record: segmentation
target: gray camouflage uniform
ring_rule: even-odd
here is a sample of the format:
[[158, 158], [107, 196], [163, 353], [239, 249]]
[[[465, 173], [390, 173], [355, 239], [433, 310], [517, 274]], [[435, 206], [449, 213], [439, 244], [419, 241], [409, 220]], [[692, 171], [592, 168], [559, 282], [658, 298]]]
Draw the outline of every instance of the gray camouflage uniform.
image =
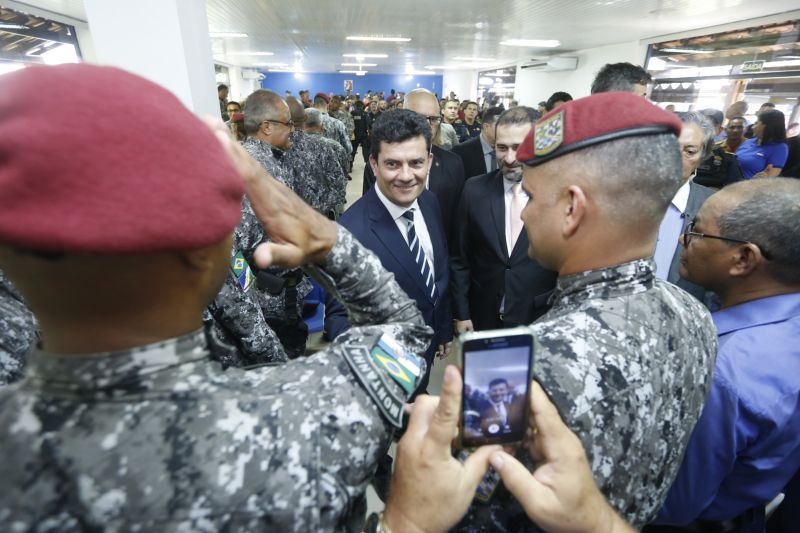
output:
[[22, 378], [26, 364], [26, 354], [31, 346], [38, 342], [38, 332], [37, 321], [30, 310], [23, 301], [16, 288], [0, 269], [0, 386], [14, 382]]
[[322, 268], [327, 274], [314, 274], [326, 288], [342, 296], [355, 326], [323, 352], [280, 365], [222, 371], [220, 365], [210, 360], [203, 331], [118, 353], [64, 356], [36, 351], [31, 354], [28, 378], [0, 391], [0, 447], [6, 460], [0, 462], [0, 528], [4, 531], [359, 531], [366, 509], [364, 493], [379, 458], [386, 452], [393, 435], [396, 412], [409, 395], [371, 361], [367, 351], [380, 334], [388, 333], [416, 355], [424, 371], [422, 356], [432, 337], [413, 301], [406, 296], [377, 258], [340, 227], [338, 241]]
[[[702, 410], [711, 381], [717, 347], [716, 331], [707, 309], [685, 291], [654, 277], [653, 259], [643, 259], [608, 268], [576, 274], [558, 279], [550, 311], [530, 326], [541, 346], [534, 358], [534, 375], [554, 401], [568, 425], [578, 434], [590, 460], [596, 482], [613, 507], [636, 528], [640, 528], [657, 514], [677, 473], [689, 436]], [[475, 502], [459, 527], [463, 531], [524, 531], [535, 530], [517, 502], [501, 487], [488, 506]]]
[[320, 135], [309, 134], [303, 131], [297, 130], [290, 135], [293, 145], [283, 158], [284, 165], [293, 175], [293, 179], [296, 184], [295, 192], [307, 203], [325, 215], [337, 210], [340, 205], [345, 202], [346, 180], [345, 175], [337, 155], [342, 148], [339, 144]]
[[340, 109], [339, 111], [331, 112], [329, 113], [331, 117], [335, 118], [340, 121], [345, 125], [347, 136], [348, 134], [348, 139], [353, 139], [354, 132], [355, 128], [355, 124], [352, 116], [349, 112]]
[[[245, 196], [242, 207], [242, 217], [234, 233], [236, 248], [241, 251], [251, 266], [254, 267], [253, 255], [257, 245], [269, 240]], [[297, 185], [292, 175], [275, 155], [283, 157], [283, 153], [265, 142], [251, 137], [241, 143], [245, 150], [279, 181], [295, 191]], [[266, 319], [272, 323], [285, 321], [287, 316], [286, 301], [287, 290], [285, 288], [276, 295], [262, 289], [257, 290], [258, 300]], [[303, 300], [313, 287], [306, 276], [303, 276], [296, 287], [295, 312], [298, 317], [302, 316]], [[302, 341], [293, 337], [290, 339], [284, 336], [281, 341], [287, 354], [291, 358], [303, 355], [305, 351], [305, 336]], [[265, 271], [278, 277], [285, 277], [294, 272], [278, 267], [271, 267]], [[254, 274], [258, 275], [259, 269], [253, 268]]]
[[[352, 154], [352, 145], [344, 123], [332, 117], [326, 112], [321, 112], [322, 125], [323, 129], [323, 135], [328, 138], [334, 140], [342, 146], [348, 154]], [[349, 163], [345, 168], [349, 173], [350, 167]]]

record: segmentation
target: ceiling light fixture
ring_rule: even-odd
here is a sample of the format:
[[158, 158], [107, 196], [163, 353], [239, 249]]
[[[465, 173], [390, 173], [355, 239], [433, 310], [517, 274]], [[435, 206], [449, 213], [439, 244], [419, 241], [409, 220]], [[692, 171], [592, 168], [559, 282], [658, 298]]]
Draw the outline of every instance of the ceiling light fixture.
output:
[[232, 52], [227, 55], [236, 56], [272, 56], [275, 54], [271, 52]]
[[31, 29], [26, 26], [17, 24], [14, 24], [0, 23], [0, 30], [5, 29], [15, 29], [20, 30]]
[[286, 68], [272, 68], [268, 69], [268, 72], [276, 72], [291, 73], [294, 71], [293, 70]]
[[682, 54], [703, 54], [712, 52], [712, 50], [683, 49], [681, 48], [664, 48], [659, 50], [659, 52], [675, 53]]
[[367, 73], [369, 71], [359, 70], [340, 70], [337, 72], [341, 73], [352, 74], [363, 75]]
[[341, 63], [341, 66], [348, 66], [369, 67], [373, 67], [378, 65], [375, 63]]
[[454, 57], [453, 60], [458, 61], [483, 62], [486, 62], [495, 61], [495, 58], [477, 57], [466, 57], [460, 56], [462, 57]]
[[348, 54], [343, 54], [343, 57], [364, 58], [388, 58], [388, 54], [379, 54], [359, 53], [352, 53]]
[[237, 32], [209, 32], [209, 36], [213, 38], [247, 38], [249, 34]]
[[347, 36], [345, 40], [354, 41], [364, 41], [387, 42], [407, 42], [411, 41], [411, 38], [399, 37], [380, 37], [358, 36]]
[[499, 45], [510, 46], [524, 47], [545, 48], [552, 48], [560, 46], [561, 42], [558, 40], [548, 40], [526, 39], [508, 39], [510, 40], [501, 41]]
[[288, 68], [288, 63], [274, 62], [255, 62], [257, 63], [252, 63], [253, 66], [264, 66], [271, 67], [284, 68]]

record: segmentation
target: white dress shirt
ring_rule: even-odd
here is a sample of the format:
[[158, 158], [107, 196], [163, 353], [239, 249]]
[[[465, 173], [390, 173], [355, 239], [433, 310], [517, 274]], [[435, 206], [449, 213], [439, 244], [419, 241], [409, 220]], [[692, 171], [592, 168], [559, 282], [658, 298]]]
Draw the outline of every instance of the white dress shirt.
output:
[[[511, 234], [510, 216], [511, 210], [511, 203], [513, 195], [512, 188], [517, 182], [511, 181], [503, 178], [504, 186], [504, 199], [505, 209], [504, 213], [505, 225], [505, 233], [508, 254], [510, 258], [516, 241], [512, 241]], [[524, 207], [527, 202], [529, 197], [525, 191], [520, 186], [519, 195]]]
[[407, 236], [408, 225], [403, 215], [408, 209], [414, 208], [414, 228], [421, 247], [425, 255], [435, 281], [435, 271], [433, 250], [431, 238], [423, 215], [416, 199], [410, 206], [405, 207], [395, 204], [384, 195], [376, 183], [375, 190], [378, 197], [387, 210], [394, 221], [404, 240], [408, 245], [408, 234]]

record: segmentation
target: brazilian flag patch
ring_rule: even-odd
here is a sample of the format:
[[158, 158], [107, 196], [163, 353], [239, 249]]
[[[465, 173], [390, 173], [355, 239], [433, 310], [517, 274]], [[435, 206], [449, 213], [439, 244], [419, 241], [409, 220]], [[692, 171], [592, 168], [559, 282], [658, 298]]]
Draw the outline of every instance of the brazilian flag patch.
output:
[[252, 285], [254, 278], [252, 271], [248, 263], [241, 252], [237, 252], [231, 259], [231, 269], [237, 280], [239, 286], [243, 292], [246, 292]]
[[415, 377], [407, 370], [393, 357], [386, 352], [378, 344], [372, 348], [370, 353], [372, 360], [377, 366], [383, 370], [409, 394], [413, 393], [415, 386]]

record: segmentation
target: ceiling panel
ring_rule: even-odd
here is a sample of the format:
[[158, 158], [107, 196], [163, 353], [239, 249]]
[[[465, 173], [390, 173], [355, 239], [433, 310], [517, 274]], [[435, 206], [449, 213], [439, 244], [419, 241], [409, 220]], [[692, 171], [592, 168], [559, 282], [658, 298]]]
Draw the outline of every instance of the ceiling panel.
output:
[[[216, 59], [233, 65], [265, 67], [264, 63], [284, 63], [292, 67], [299, 60], [303, 71], [330, 72], [341, 68], [341, 62], [354, 62], [341, 56], [345, 53], [386, 53], [388, 58], [366, 60], [379, 66], [369, 68], [370, 72], [401, 73], [407, 68], [421, 69], [427, 65], [447, 65], [464, 68], [505, 64], [556, 53], [648, 38], [785, 12], [798, 8], [797, 0], [411, 0], [390, 1], [360, 0], [295, 0], [291, 2], [272, 0], [206, 0], [210, 32], [244, 32], [248, 38], [213, 38], [212, 44]], [[28, 4], [82, 20], [86, 19], [82, 0], [27, 0], [13, 4]], [[551, 50], [500, 46], [500, 40], [515, 39], [560, 39], [561, 47]], [[345, 41], [346, 35], [399, 36], [412, 38], [408, 43], [378, 43]], [[483, 64], [453, 60], [465, 56], [493, 59]], [[252, 51], [273, 52], [274, 56], [246, 56], [233, 54]]]

